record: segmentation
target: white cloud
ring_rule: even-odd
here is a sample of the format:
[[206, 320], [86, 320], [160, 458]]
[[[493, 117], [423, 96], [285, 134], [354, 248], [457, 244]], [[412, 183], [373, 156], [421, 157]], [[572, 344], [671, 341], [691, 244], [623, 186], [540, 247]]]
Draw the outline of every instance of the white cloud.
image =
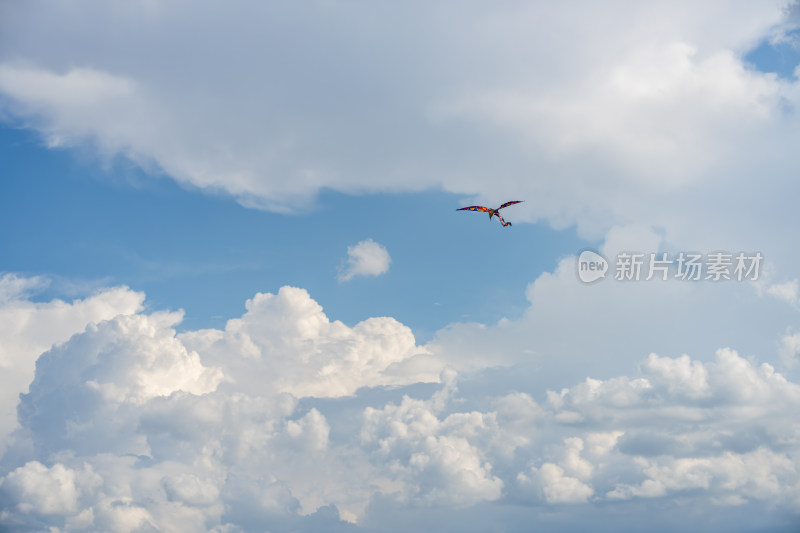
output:
[[190, 349], [200, 352], [204, 361], [222, 367], [237, 389], [254, 394], [264, 390], [289, 393], [297, 396], [336, 397], [354, 394], [358, 388], [366, 386], [400, 385], [418, 382], [436, 382], [443, 367], [424, 347], [417, 346], [411, 330], [390, 317], [370, 318], [351, 328], [339, 321], [330, 321], [318, 303], [303, 289], [283, 286], [276, 294], [258, 294], [246, 303], [247, 311], [242, 318], [229, 320], [224, 330], [205, 330], [183, 333], [178, 337]]
[[564, 465], [567, 471], [579, 479], [587, 479], [591, 477], [594, 467], [590, 462], [581, 457], [581, 453], [584, 448], [584, 441], [580, 438], [575, 437], [564, 439], [565, 449]]
[[75, 472], [58, 463], [49, 469], [37, 461], [33, 461], [16, 469], [3, 478], [1, 488], [11, 494], [16, 501], [18, 509], [24, 513], [34, 512], [48, 515], [53, 514], [73, 514], [77, 509], [78, 492], [75, 483]]
[[404, 397], [400, 405], [388, 405], [380, 410], [367, 408], [364, 415], [365, 419], [361, 434], [361, 443], [374, 450], [371, 454], [375, 461], [384, 466], [385, 474], [402, 484], [397, 497], [426, 505], [435, 504], [447, 504], [459, 507], [470, 505], [483, 500], [495, 500], [501, 496], [503, 482], [491, 473], [491, 467], [474, 441], [479, 441], [482, 433], [490, 434], [497, 427], [493, 416], [480, 413], [457, 413], [440, 420], [437, 414], [436, 401], [427, 402]]
[[22, 300], [30, 296], [30, 294], [39, 290], [46, 288], [49, 284], [48, 279], [38, 276], [28, 277], [24, 277], [11, 273], [4, 273], [0, 279], [0, 302], [5, 304], [12, 301]]
[[543, 482], [543, 489], [547, 503], [585, 503], [587, 499], [593, 495], [593, 489], [575, 478], [564, 475], [564, 470], [558, 466], [550, 463], [545, 463], [541, 467], [539, 472]]
[[[438, 381], [440, 365], [416, 345], [409, 329], [390, 318], [370, 319], [352, 328], [330, 321], [304, 290], [285, 287], [275, 295], [260, 294], [247, 303], [248, 312], [242, 318], [230, 321], [225, 331], [205, 330], [177, 335], [173, 327], [182, 318], [180, 313], [131, 314], [90, 325], [84, 331], [40, 356], [36, 376], [18, 410], [22, 427], [9, 457], [41, 457], [66, 456], [65, 468], [76, 468], [78, 456], [102, 474], [104, 482], [91, 507], [79, 504], [62, 506], [49, 521], [54, 524], [88, 524], [98, 529], [133, 530], [144, 525], [202, 531], [206, 520], [219, 522], [226, 501], [233, 501], [234, 514], [244, 521], [252, 512], [296, 516], [313, 513], [322, 506], [336, 503], [351, 520], [363, 513], [377, 476], [365, 453], [354, 456], [339, 444], [332, 448], [330, 423], [317, 408], [298, 410], [297, 396], [348, 396], [361, 387]], [[18, 474], [7, 474], [5, 497], [14, 505], [25, 505], [27, 496], [16, 490]], [[426, 450], [434, 460], [459, 470], [458, 457], [452, 458], [448, 444]], [[161, 495], [146, 503], [140, 497], [153, 491]], [[139, 464], [144, 456], [154, 465]], [[462, 455], [469, 458], [469, 446]]]
[[[194, 394], [203, 394], [215, 390], [223, 376], [221, 369], [203, 366], [197, 353], [189, 352], [175, 337], [175, 331], [170, 328], [181, 318], [181, 314], [155, 313], [151, 315], [120, 315], [112, 319], [88, 326], [84, 332], [42, 354], [38, 360], [36, 375], [30, 386], [30, 391], [22, 396], [18, 412], [19, 421], [40, 445], [52, 450], [71, 449], [86, 453], [92, 450], [122, 453], [146, 453], [148, 448], [142, 437], [136, 434], [135, 417], [131, 417], [130, 406], [145, 404], [149, 400], [181, 391]], [[95, 424], [94, 418], [105, 420], [102, 425]]]
[[[616, 403], [615, 387], [608, 387], [615, 382], [632, 383], [629, 378], [616, 378], [598, 383], [593, 387], [596, 392], [588, 397], [584, 383], [564, 391], [551, 403], [552, 415], [558, 421], [560, 411], [579, 413], [580, 425], [569, 419], [562, 422], [579, 433], [598, 424], [616, 429], [617, 433], [590, 440], [607, 442], [593, 464], [580, 455], [584, 447], [581, 438], [566, 439], [562, 464], [545, 463], [538, 469], [546, 501], [579, 501], [591, 495], [590, 486], [581, 479], [607, 486], [613, 476], [645, 476], [644, 480], [635, 484], [617, 483], [603, 496], [610, 499], [651, 498], [700, 489], [718, 502], [742, 503], [748, 499], [763, 499], [795, 506], [800, 486], [796, 464], [778, 442], [796, 442], [796, 428], [786, 428], [779, 413], [800, 402], [800, 386], [788, 382], [765, 365], [757, 368], [731, 350], [718, 350], [716, 363], [703, 364], [683, 357], [671, 360], [651, 355], [643, 367], [646, 371], [656, 360], [661, 368], [690, 367], [697, 373], [710, 376], [702, 396], [689, 395], [681, 388], [653, 389], [630, 402]], [[529, 474], [523, 472], [518, 480], [523, 484], [532, 482]], [[762, 433], [754, 438], [753, 432]]]
[[745, 498], [766, 499], [773, 501], [787, 501], [793, 506], [796, 502], [800, 488], [796, 463], [788, 456], [761, 447], [751, 452], [740, 454], [729, 452], [710, 458], [667, 458], [642, 461], [642, 471], [649, 477], [638, 486], [619, 485], [607, 496], [612, 499], [636, 497], [650, 498], [663, 496], [668, 493], [696, 489], [709, 490], [716, 487], [722, 494], [730, 492], [729, 496], [720, 499], [724, 502], [743, 503]]
[[[119, 141], [126, 136], [125, 132], [136, 118], [138, 109], [135, 84], [129, 80], [90, 68], [76, 68], [62, 75], [30, 67], [0, 65], [0, 83], [7, 95], [25, 102], [34, 109], [40, 109], [49, 119], [48, 144], [54, 147], [63, 144], [73, 144], [69, 139], [96, 140], [110, 151], [120, 150]], [[94, 120], [87, 123], [84, 117], [94, 116]], [[103, 132], [103, 136], [96, 136], [99, 131]], [[117, 122], [123, 119], [127, 124]], [[79, 125], [81, 129], [73, 129]]]
[[533, 490], [536, 495], [548, 503], [586, 503], [594, 494], [594, 490], [584, 481], [589, 481], [595, 467], [579, 455], [584, 448], [583, 439], [576, 437], [571, 437], [564, 440], [564, 452], [561, 466], [547, 461], [538, 468], [532, 466], [528, 472], [520, 472], [517, 476], [516, 481], [523, 490]]
[[189, 505], [196, 506], [210, 505], [216, 502], [219, 497], [219, 488], [210, 480], [205, 480], [191, 474], [180, 474], [172, 476], [165, 476], [161, 481], [168, 498], [171, 501], [179, 501]]
[[[564, 5], [448, 3], [448, 7], [378, 4], [367, 7], [334, 2], [309, 9], [244, 1], [229, 9], [212, 4], [189, 10], [184, 3], [88, 6], [50, 2], [42, 9], [21, 4], [5, 11], [0, 62], [0, 91], [4, 116], [38, 129], [51, 143], [69, 146], [89, 142], [106, 154], [122, 154], [183, 182], [211, 191], [225, 191], [246, 205], [284, 211], [306, 209], [309, 197], [324, 188], [353, 193], [439, 188], [479, 199], [511, 194], [527, 200], [517, 213], [520, 220], [546, 220], [559, 227], [577, 226], [581, 233], [598, 238], [616, 225], [650, 225], [660, 228], [669, 242], [696, 248], [758, 247], [776, 257], [797, 254], [782, 247], [781, 230], [796, 223], [789, 198], [796, 197], [797, 117], [791, 110], [800, 103], [797, 82], [753, 70], [741, 58], [763, 39], [778, 39], [797, 24], [786, 2], [622, 2], [612, 8], [592, 2]], [[775, 203], [750, 201], [779, 190]], [[496, 161], [504, 161], [499, 177]]]
[[[544, 273], [526, 288], [529, 306], [521, 317], [501, 320], [494, 324], [454, 323], [439, 331], [427, 347], [454, 368], [464, 371], [496, 366], [519, 367], [506, 377], [516, 383], [521, 371], [529, 374], [534, 383], [558, 389], [588, 376], [611, 377], [626, 372], [651, 352], [674, 357], [685, 354], [695, 357], [702, 353], [711, 354], [721, 346], [734, 346], [747, 353], [774, 354], [777, 337], [784, 325], [796, 323], [794, 309], [761, 297], [747, 282], [685, 282], [677, 279], [642, 281], [619, 281], [614, 279], [612, 263], [607, 278], [587, 286], [578, 279], [576, 257], [565, 257], [552, 273]], [[660, 369], [664, 379], [687, 379], [687, 383], [671, 385], [692, 394], [702, 394], [702, 379], [689, 368]], [[632, 385], [626, 388], [630, 394], [636, 393]]]
[[39, 355], [54, 345], [68, 340], [71, 336], [84, 330], [89, 324], [112, 318], [117, 315], [135, 313], [141, 309], [144, 295], [123, 287], [106, 289], [86, 298], [69, 303], [56, 299], [49, 302], [34, 302], [29, 300], [29, 296], [48, 285], [47, 279], [40, 277], [24, 277], [8, 273], [0, 277], [0, 442], [0, 453], [7, 446], [7, 437], [16, 426], [16, 410], [20, 394], [27, 392], [28, 385], [33, 379], [35, 362]]
[[656, 354], [650, 354], [642, 367], [643, 372], [655, 387], [665, 387], [671, 396], [684, 395], [690, 398], [701, 398], [709, 395], [710, 391], [707, 379], [708, 373], [703, 364], [698, 361], [691, 361], [690, 357], [685, 354], [677, 358], [660, 357]]
[[796, 365], [798, 356], [800, 356], [800, 333], [792, 333], [782, 336], [779, 347], [779, 354], [784, 365], [790, 368], [794, 367]]
[[391, 262], [391, 258], [385, 247], [371, 239], [367, 239], [347, 248], [348, 255], [347, 264], [340, 274], [338, 278], [340, 282], [348, 281], [356, 276], [378, 276], [384, 274], [388, 271]]
[[796, 305], [798, 301], [798, 279], [792, 279], [794, 280], [779, 284], [775, 284], [768, 286], [766, 290], [768, 294], [786, 302], [792, 305]]
[[329, 440], [330, 427], [324, 417], [315, 409], [311, 409], [305, 416], [297, 421], [287, 421], [287, 434], [303, 449], [313, 452], [323, 452], [328, 448]]
[[[575, 517], [610, 502], [679, 501], [687, 492], [704, 515], [725, 516], [727, 505], [746, 506], [760, 502], [791, 513], [800, 512], [800, 472], [794, 460], [800, 436], [785, 417], [800, 408], [800, 387], [766, 363], [759, 364], [728, 348], [718, 350], [713, 361], [652, 353], [627, 368], [639, 373], [581, 378], [558, 390], [532, 383], [520, 392], [513, 383], [479, 379], [494, 369], [460, 374], [444, 366], [447, 353], [428, 347], [429, 368], [441, 371], [428, 392], [381, 389], [380, 385], [414, 385], [426, 374], [387, 373], [392, 366], [423, 353], [405, 327], [391, 320], [378, 328], [348, 327], [329, 320], [304, 290], [283, 287], [277, 294], [259, 294], [247, 303], [247, 313], [221, 330], [174, 332], [180, 313], [133, 313], [94, 324], [39, 357], [36, 376], [20, 406], [20, 429], [0, 471], [0, 523], [8, 527], [55, 527], [65, 530], [183, 529], [187, 531], [281, 529], [287, 524], [298, 530], [342, 527], [341, 517], [357, 523], [354, 530], [370, 530], [374, 514], [386, 504], [424, 514], [500, 506], [547, 514], [552, 506], [569, 504]], [[464, 530], [480, 530], [481, 524], [464, 523]], [[531, 395], [547, 397], [540, 404]]]

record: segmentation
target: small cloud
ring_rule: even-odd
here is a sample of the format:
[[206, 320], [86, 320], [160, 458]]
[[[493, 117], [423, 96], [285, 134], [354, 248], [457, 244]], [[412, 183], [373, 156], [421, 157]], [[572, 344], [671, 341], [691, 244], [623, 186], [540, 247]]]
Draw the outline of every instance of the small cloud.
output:
[[367, 239], [353, 246], [348, 246], [348, 254], [347, 265], [343, 272], [339, 274], [338, 278], [340, 282], [348, 281], [356, 276], [376, 276], [381, 275], [387, 272], [392, 259], [385, 247], [371, 239]]
[[793, 305], [797, 304], [798, 300], [798, 279], [794, 279], [790, 281], [780, 284], [775, 284], [768, 286], [766, 290], [768, 294]]
[[795, 365], [800, 357], [800, 333], [791, 333], [782, 337], [779, 346], [779, 354], [781, 357], [783, 362], [787, 367], [791, 367]]

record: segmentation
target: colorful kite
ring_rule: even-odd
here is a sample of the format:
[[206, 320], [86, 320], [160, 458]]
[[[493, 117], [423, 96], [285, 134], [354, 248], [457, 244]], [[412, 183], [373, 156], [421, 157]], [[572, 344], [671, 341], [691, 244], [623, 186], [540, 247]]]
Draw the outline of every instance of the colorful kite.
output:
[[490, 220], [493, 216], [497, 216], [500, 221], [504, 227], [513, 225], [509, 222], [506, 222], [503, 218], [499, 213], [499, 210], [506, 207], [515, 204], [523, 202], [521, 201], [511, 201], [503, 204], [496, 209], [492, 209], [482, 206], [471, 206], [458, 209], [457, 210], [477, 211], [484, 212], [488, 212]]

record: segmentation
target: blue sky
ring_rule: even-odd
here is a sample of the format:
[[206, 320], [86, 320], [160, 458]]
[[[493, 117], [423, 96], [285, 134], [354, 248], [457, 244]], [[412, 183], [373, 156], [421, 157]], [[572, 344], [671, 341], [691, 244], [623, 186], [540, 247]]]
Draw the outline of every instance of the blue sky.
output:
[[[587, 244], [568, 229], [556, 231], [543, 224], [520, 224], [508, 231], [484, 214], [455, 212], [463, 204], [458, 196], [435, 191], [400, 194], [347, 195], [324, 190], [305, 212], [286, 215], [244, 208], [225, 195], [211, 195], [175, 184], [167, 175], [149, 175], [125, 160], [100, 161], [87, 151], [48, 150], [34, 132], [9, 125], [2, 130], [2, 155], [6, 163], [9, 194], [3, 196], [3, 245], [7, 271], [51, 277], [57, 281], [36, 298], [75, 298], [106, 284], [122, 284], [145, 292], [153, 309], [185, 309], [184, 328], [219, 327], [243, 311], [243, 302], [257, 292], [274, 292], [285, 284], [307, 288], [330, 315], [351, 325], [371, 316], [394, 316], [414, 329], [422, 339], [453, 321], [472, 320], [487, 322], [520, 315], [525, 308], [524, 287], [541, 272], [552, 270], [560, 259]], [[392, 258], [390, 273], [380, 279], [359, 278], [340, 283], [336, 278], [347, 257], [347, 247], [369, 238], [386, 246]], [[512, 209], [507, 210], [508, 220], [514, 220]]]
[[[595, 3], [467, 2], [368, 4], [338, 1], [301, 5], [243, 0], [233, 4], [52, 2], [3, 4], [0, 34], [0, 529], [15, 531], [529, 531], [532, 522], [560, 531], [599, 530], [794, 531], [800, 521], [800, 251], [796, 246], [800, 118], [798, 15], [797, 3], [620, 2], [613, 8]], [[757, 281], [616, 281], [614, 258], [623, 251], [761, 253], [765, 259]], [[612, 262], [606, 279], [584, 285], [577, 276], [576, 256], [589, 248]], [[496, 204], [524, 199], [502, 212], [513, 228], [457, 207]]]
[[799, 33], [795, 30], [786, 33], [787, 39], [773, 42], [768, 39], [763, 41], [745, 55], [744, 59], [753, 65], [754, 68], [762, 72], [769, 73], [774, 73], [781, 77], [790, 79], [794, 77], [794, 70], [798, 63], [798, 51], [794, 41]]

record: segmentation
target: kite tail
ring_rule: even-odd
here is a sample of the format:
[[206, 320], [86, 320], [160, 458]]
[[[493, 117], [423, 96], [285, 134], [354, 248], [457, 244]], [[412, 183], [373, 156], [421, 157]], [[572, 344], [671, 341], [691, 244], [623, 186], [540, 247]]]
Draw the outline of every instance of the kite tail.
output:
[[509, 222], [506, 222], [500, 214], [499, 213], [495, 216], [497, 216], [503, 226], [509, 226], [513, 225]]

